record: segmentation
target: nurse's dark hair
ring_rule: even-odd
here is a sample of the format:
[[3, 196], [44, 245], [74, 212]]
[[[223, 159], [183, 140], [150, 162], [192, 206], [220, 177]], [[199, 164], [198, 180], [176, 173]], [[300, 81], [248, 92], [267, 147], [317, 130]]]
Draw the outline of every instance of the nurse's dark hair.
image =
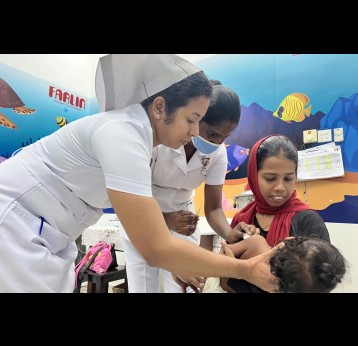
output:
[[164, 98], [165, 100], [167, 116], [166, 117], [166, 122], [169, 123], [173, 121], [173, 117], [176, 110], [181, 107], [185, 107], [191, 100], [203, 96], [209, 98], [211, 97], [213, 88], [209, 80], [202, 71], [194, 74], [182, 80], [163, 90], [141, 102], [141, 105], [145, 108], [152, 104], [155, 98], [160, 96]]
[[240, 119], [241, 113], [241, 108], [239, 96], [231, 89], [227, 87], [223, 86], [219, 80], [210, 80], [213, 87], [213, 92], [211, 98], [210, 104], [206, 114], [201, 121], [202, 121], [212, 126], [216, 126], [220, 125], [224, 123], [232, 123], [236, 125], [238, 124]]
[[346, 273], [347, 268], [349, 264], [337, 248], [330, 243], [315, 236], [298, 236], [298, 237], [287, 239], [283, 241], [285, 245], [277, 251], [277, 252], [270, 260], [271, 272], [277, 277], [277, 281], [279, 288], [279, 292], [286, 293], [329, 293], [342, 281]]
[[214, 86], [218, 85], [222, 85], [221, 81], [214, 79], [210, 79], [211, 85]]
[[257, 153], [256, 162], [257, 160], [257, 170], [261, 169], [265, 160], [271, 157], [283, 157], [294, 162], [296, 168], [295, 170], [297, 174], [298, 156], [297, 149], [293, 142], [285, 136], [279, 135], [272, 135], [263, 141], [259, 147]]

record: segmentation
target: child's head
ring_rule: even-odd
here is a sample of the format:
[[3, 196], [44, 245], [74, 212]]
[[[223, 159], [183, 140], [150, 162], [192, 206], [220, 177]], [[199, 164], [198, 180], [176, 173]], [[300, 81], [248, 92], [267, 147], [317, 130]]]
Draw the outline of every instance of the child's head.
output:
[[284, 240], [285, 246], [280, 249], [275, 256], [270, 259], [271, 272], [279, 279], [279, 291], [287, 293], [328, 293], [334, 289], [342, 280], [346, 272], [346, 260], [336, 247], [324, 240], [314, 237], [297, 237]]

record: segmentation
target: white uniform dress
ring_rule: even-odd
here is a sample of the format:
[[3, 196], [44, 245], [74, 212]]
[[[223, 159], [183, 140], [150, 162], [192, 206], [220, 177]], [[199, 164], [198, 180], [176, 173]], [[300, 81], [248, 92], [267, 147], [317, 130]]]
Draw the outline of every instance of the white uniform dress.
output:
[[0, 255], [0, 292], [72, 292], [74, 288], [74, 261], [77, 255], [75, 240], [85, 228], [94, 223], [100, 218], [103, 208], [111, 207], [106, 188], [144, 196], [152, 196], [150, 164], [153, 144], [152, 129], [147, 115], [141, 105], [137, 104], [118, 111], [111, 111], [82, 118], [63, 127], [54, 133], [21, 150], [17, 155], [0, 164], [0, 241], [2, 248]]
[[[223, 185], [227, 169], [227, 156], [225, 144], [222, 144], [215, 152], [209, 155], [201, 155], [197, 150], [187, 164], [185, 150], [183, 146], [176, 150], [163, 145], [159, 145], [153, 149], [152, 170], [152, 187], [153, 195], [157, 200], [163, 212], [170, 212], [182, 210], [188, 210], [195, 213], [193, 202], [195, 190], [205, 180], [207, 185]], [[124, 247], [126, 259], [127, 275], [134, 272], [132, 281], [128, 276], [130, 292], [159, 292], [160, 272], [159, 268], [149, 266], [138, 252], [134, 248], [127, 239], [124, 243]], [[172, 293], [177, 292], [181, 294], [182, 290], [173, 280], [170, 272], [162, 270], [163, 283], [165, 292]], [[198, 227], [195, 232], [190, 236], [182, 235], [176, 232], [172, 231], [173, 235], [199, 245], [200, 241], [200, 231]], [[207, 158], [209, 162], [204, 168]], [[206, 170], [206, 175], [203, 174], [203, 169]]]

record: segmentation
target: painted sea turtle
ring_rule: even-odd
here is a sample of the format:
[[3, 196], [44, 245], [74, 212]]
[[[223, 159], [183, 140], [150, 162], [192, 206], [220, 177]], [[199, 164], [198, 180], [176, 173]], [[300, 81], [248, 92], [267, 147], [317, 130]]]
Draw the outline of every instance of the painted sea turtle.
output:
[[[0, 77], [0, 107], [5, 108], [12, 108], [15, 113], [22, 115], [28, 115], [33, 113], [37, 110], [31, 108], [27, 108], [15, 91], [2, 79]], [[3, 114], [0, 111], [0, 125], [13, 129], [17, 128], [16, 124], [9, 119]]]

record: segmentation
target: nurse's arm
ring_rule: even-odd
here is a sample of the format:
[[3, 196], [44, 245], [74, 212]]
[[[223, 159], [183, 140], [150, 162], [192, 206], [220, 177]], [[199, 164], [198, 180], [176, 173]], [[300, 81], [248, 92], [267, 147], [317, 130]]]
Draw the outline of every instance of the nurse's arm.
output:
[[270, 256], [263, 257], [259, 256], [249, 260], [239, 260], [208, 251], [186, 241], [172, 236], [164, 220], [162, 213], [158, 204], [154, 198], [135, 195], [108, 189], [108, 194], [113, 207], [127, 234], [132, 243], [149, 265], [159, 267], [179, 275], [197, 277], [204, 276], [231, 277], [248, 281], [267, 291], [275, 291], [274, 281], [275, 277], [270, 273], [270, 269], [268, 263]]
[[205, 202], [204, 204], [205, 210], [205, 215], [208, 222], [211, 228], [221, 237], [230, 243], [234, 243], [239, 241], [243, 239], [244, 233], [237, 230], [233, 230], [229, 224], [222, 208], [222, 199], [223, 185], [211, 185], [205, 184], [204, 191]]

